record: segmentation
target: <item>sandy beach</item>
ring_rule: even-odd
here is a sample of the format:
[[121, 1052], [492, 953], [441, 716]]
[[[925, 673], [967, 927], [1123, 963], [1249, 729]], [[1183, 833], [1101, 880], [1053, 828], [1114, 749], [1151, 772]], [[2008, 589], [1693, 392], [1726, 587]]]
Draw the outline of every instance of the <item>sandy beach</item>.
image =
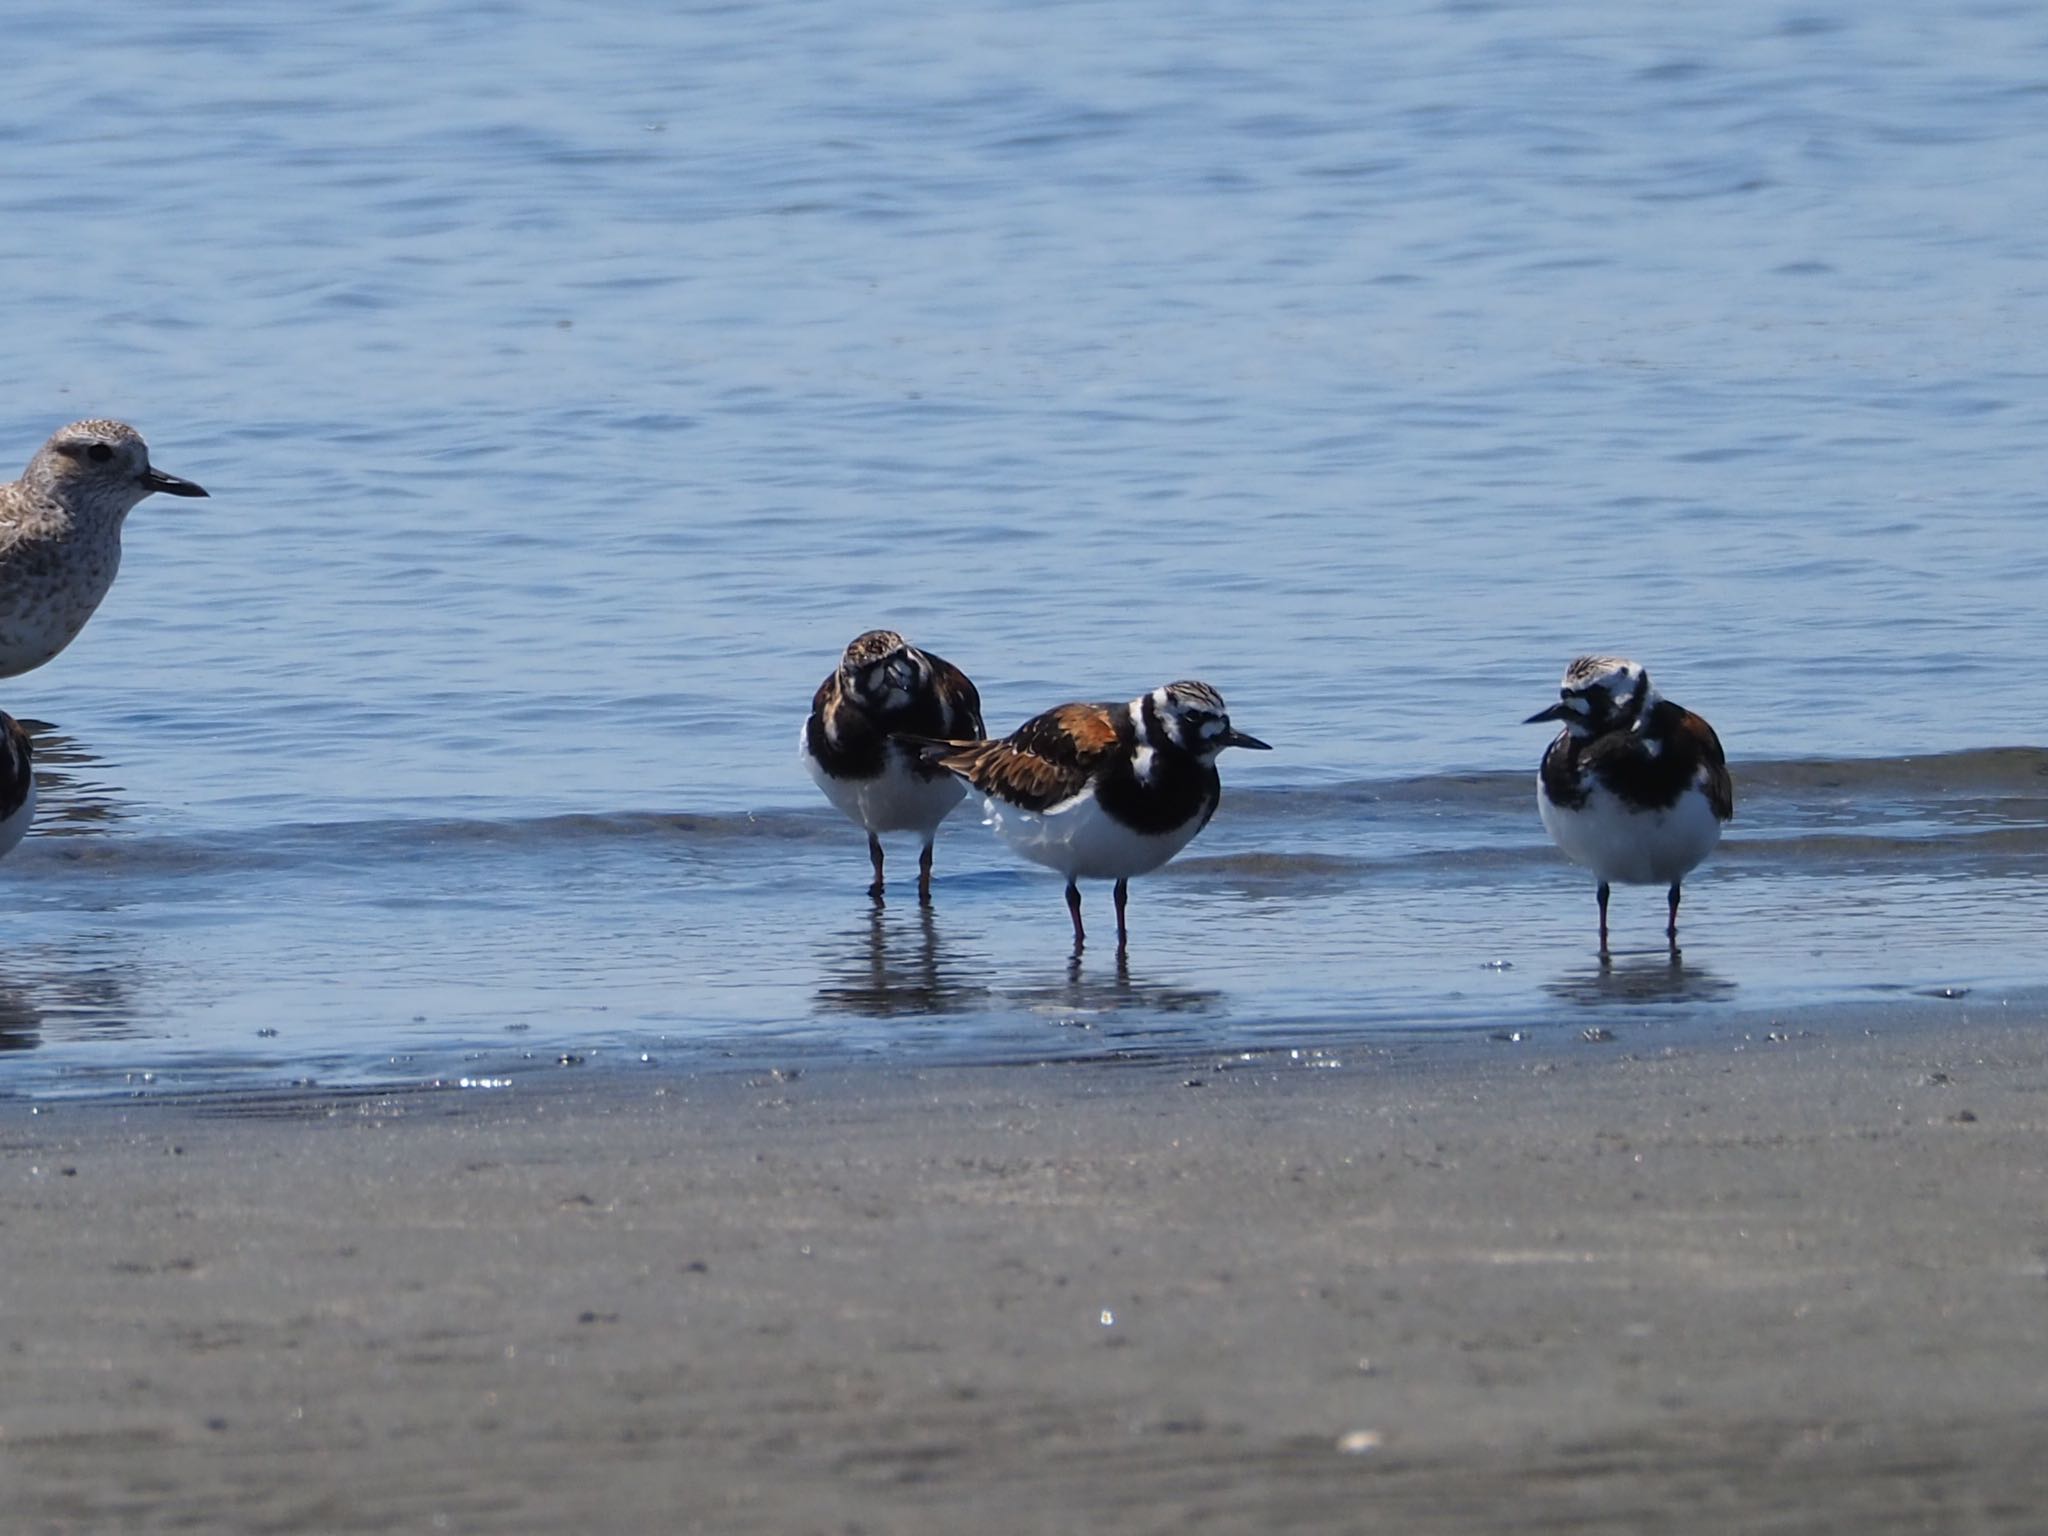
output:
[[915, 1532], [2033, 1530], [2048, 1492], [2048, 1037], [2039, 1018], [1976, 1017], [1963, 1006], [1871, 1030], [1849, 1019], [1676, 1042], [1639, 1023], [1605, 1041], [1457, 1039], [1351, 1050], [1321, 1069], [1288, 1059], [923, 1071], [861, 1066], [657, 1076], [563, 1072], [500, 1091], [152, 1104], [5, 1105], [0, 1444], [10, 1530]]

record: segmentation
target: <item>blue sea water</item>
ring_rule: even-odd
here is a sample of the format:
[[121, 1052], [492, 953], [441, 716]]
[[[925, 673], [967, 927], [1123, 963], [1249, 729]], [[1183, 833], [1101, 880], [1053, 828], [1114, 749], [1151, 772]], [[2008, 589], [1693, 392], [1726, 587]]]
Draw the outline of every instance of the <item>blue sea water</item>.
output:
[[[2048, 16], [2031, 7], [1738, 3], [1674, 12], [1621, 3], [756, 5], [573, 8], [528, 3], [148, 6], [116, 0], [81, 39], [75, 9], [14, 6], [12, 90], [0, 109], [5, 455], [89, 414], [128, 418], [213, 500], [142, 505], [115, 592], [70, 652], [4, 687], [0, 708], [45, 722], [46, 814], [1, 866], [0, 1091], [38, 1094], [285, 1080], [431, 1082], [559, 1063], [815, 1051], [938, 1059], [1325, 1048], [1392, 1030], [1574, 1028], [1675, 1014], [1732, 1030], [1795, 1007], [1947, 992], [2004, 1002], [2043, 987], [2048, 757], [1992, 751], [2048, 738], [2041, 443], [2048, 440]], [[1136, 889], [1132, 955], [1070, 957], [1056, 880], [1008, 861], [966, 809], [941, 837], [939, 906], [868, 908], [864, 850], [795, 766], [796, 724], [841, 644], [873, 624], [894, 625], [970, 670], [999, 729], [1051, 703], [1204, 677], [1277, 752], [1227, 758], [1225, 809], [1186, 857]], [[1585, 649], [1626, 651], [1718, 727], [1736, 765], [1741, 812], [1721, 855], [1688, 885], [1686, 965], [1664, 964], [1657, 892], [1617, 895], [1618, 967], [1592, 965], [1590, 890], [1543, 842], [1530, 783], [1542, 733], [1518, 725]]]

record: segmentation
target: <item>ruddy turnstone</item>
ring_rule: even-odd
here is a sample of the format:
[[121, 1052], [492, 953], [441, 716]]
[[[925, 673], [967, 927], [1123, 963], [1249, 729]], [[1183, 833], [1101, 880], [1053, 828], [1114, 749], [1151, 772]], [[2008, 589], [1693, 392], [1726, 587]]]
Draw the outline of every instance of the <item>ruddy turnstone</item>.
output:
[[1002, 740], [937, 742], [926, 747], [931, 759], [986, 795], [986, 820], [1016, 853], [1063, 874], [1077, 949], [1085, 943], [1078, 878], [1113, 879], [1119, 949], [1127, 943], [1128, 878], [1150, 872], [1170, 860], [1208, 823], [1220, 801], [1220, 780], [1214, 761], [1226, 746], [1271, 750], [1268, 744], [1232, 728], [1221, 696], [1205, 683], [1184, 681], [1160, 687], [1126, 704], [1067, 703], [1038, 715]]
[[916, 830], [921, 836], [919, 901], [930, 901], [933, 842], [938, 826], [966, 795], [955, 777], [926, 761], [916, 745], [894, 737], [945, 738], [983, 733], [978, 692], [964, 673], [941, 658], [912, 646], [894, 631], [878, 630], [861, 634], [847, 646], [837, 669], [818, 688], [799, 742], [803, 763], [830, 801], [867, 832], [874, 877], [868, 895], [879, 901], [884, 894], [884, 856], [878, 833]]
[[32, 744], [27, 730], [10, 715], [0, 712], [0, 857], [12, 851], [26, 835], [33, 817], [37, 796], [35, 779], [32, 769]]
[[1610, 883], [1668, 884], [1669, 921], [1665, 932], [1675, 955], [1682, 879], [1712, 851], [1733, 811], [1733, 789], [1722, 746], [1706, 720], [1657, 694], [1640, 664], [1615, 656], [1584, 656], [1572, 662], [1563, 676], [1560, 702], [1529, 717], [1528, 723], [1561, 721], [1564, 727], [1543, 756], [1538, 777], [1538, 808], [1546, 830], [1570, 859], [1591, 869], [1597, 878], [1601, 956], [1607, 956]]
[[152, 469], [145, 440], [130, 426], [109, 420], [88, 420], [62, 428], [34, 456], [21, 479], [0, 487], [0, 677], [17, 675], [49, 662], [76, 637], [110, 588], [120, 564], [122, 526], [129, 511], [146, 496], [159, 491], [188, 498], [208, 495], [198, 484]]

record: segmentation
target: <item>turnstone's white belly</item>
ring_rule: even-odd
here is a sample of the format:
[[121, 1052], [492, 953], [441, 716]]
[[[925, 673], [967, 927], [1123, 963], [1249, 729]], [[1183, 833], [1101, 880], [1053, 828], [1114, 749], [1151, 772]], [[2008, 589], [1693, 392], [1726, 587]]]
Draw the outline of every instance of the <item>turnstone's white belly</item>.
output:
[[966, 795], [966, 787], [950, 773], [927, 778], [914, 767], [912, 750], [892, 742], [886, 750], [883, 771], [869, 778], [836, 777], [827, 771], [806, 747], [806, 728], [799, 731], [799, 753], [809, 774], [834, 806], [853, 821], [872, 832], [913, 831], [930, 835]]
[[1117, 879], [1144, 875], [1166, 863], [1193, 839], [1204, 819], [1197, 815], [1165, 833], [1141, 833], [1128, 827], [1106, 812], [1091, 788], [1042, 812], [1027, 811], [992, 797], [985, 801], [985, 821], [1017, 854], [1072, 878]]
[[1670, 884], [1681, 880], [1716, 847], [1722, 826], [1703, 791], [1689, 786], [1671, 808], [1636, 809], [1596, 781], [1589, 786], [1586, 803], [1576, 810], [1556, 806], [1545, 793], [1539, 776], [1537, 794], [1542, 824], [1569, 859], [1592, 870], [1601, 881], [1631, 884]]

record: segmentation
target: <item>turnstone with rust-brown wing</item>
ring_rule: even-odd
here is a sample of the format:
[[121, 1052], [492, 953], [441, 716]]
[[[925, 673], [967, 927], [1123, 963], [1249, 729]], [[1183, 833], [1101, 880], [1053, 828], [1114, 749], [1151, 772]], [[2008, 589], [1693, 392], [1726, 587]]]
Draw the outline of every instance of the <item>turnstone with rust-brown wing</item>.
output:
[[986, 795], [986, 819], [1015, 853], [1066, 875], [1066, 895], [1077, 949], [1085, 942], [1078, 879], [1113, 879], [1119, 948], [1127, 944], [1128, 879], [1165, 865], [1209, 822], [1221, 800], [1216, 758], [1228, 746], [1270, 751], [1268, 744], [1233, 728], [1220, 694], [1202, 682], [1182, 681], [1160, 687], [1127, 703], [1070, 703], [1045, 711], [1002, 740], [937, 743], [927, 749], [931, 759]]
[[884, 854], [878, 833], [912, 830], [921, 836], [919, 900], [930, 902], [933, 843], [938, 826], [966, 795], [956, 777], [927, 761], [916, 745], [897, 737], [946, 738], [983, 733], [978, 691], [962, 671], [940, 657], [912, 646], [894, 631], [878, 630], [861, 634], [847, 646], [837, 669], [819, 686], [799, 740], [803, 763], [830, 801], [867, 832], [873, 875], [868, 895], [880, 902], [884, 891]]
[[1656, 694], [1644, 667], [1623, 657], [1589, 656], [1572, 661], [1562, 680], [1559, 702], [1531, 716], [1526, 723], [1561, 721], [1563, 728], [1543, 756], [1538, 777], [1538, 808], [1546, 830], [1568, 858], [1590, 869], [1596, 876], [1601, 956], [1607, 956], [1610, 882], [1668, 885], [1669, 918], [1665, 934], [1675, 955], [1682, 879], [1712, 852], [1733, 812], [1733, 786], [1721, 744], [1707, 720]]

